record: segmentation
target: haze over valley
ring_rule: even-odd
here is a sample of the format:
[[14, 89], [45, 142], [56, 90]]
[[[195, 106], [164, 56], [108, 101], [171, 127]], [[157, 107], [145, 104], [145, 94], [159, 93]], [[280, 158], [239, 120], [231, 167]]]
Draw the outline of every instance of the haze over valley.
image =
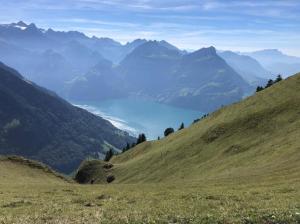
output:
[[[113, 105], [107, 107], [97, 112], [109, 116], [114, 116], [118, 119], [124, 120], [123, 125], [116, 123], [118, 127], [128, 131], [135, 135], [139, 132], [145, 132], [153, 139], [162, 134], [165, 127], [179, 125], [181, 121], [189, 124], [203, 114], [211, 112], [225, 105], [236, 102], [253, 93], [258, 85], [265, 85], [269, 79], [279, 74], [286, 77], [295, 73], [299, 67], [300, 58], [285, 55], [278, 50], [264, 50], [251, 53], [239, 53], [232, 51], [217, 51], [214, 47], [204, 48], [191, 52], [180, 49], [164, 40], [155, 40], [137, 39], [126, 44], [122, 44], [112, 39], [103, 37], [89, 37], [79, 31], [56, 31], [50, 28], [46, 29], [39, 28], [34, 23], [28, 24], [21, 21], [14, 23], [0, 25], [0, 32], [0, 60], [10, 66], [16, 69], [28, 79], [55, 92], [64, 98], [72, 102], [77, 102], [90, 108], [94, 108], [91, 112], [95, 111], [95, 105], [121, 99], [125, 101], [131, 98], [136, 99], [136, 108], [148, 108], [144, 103], [151, 102], [158, 107], [151, 109], [166, 117], [170, 114], [177, 114], [176, 110], [187, 110], [181, 114], [182, 118], [175, 116], [167, 122], [163, 122], [157, 117], [140, 119], [133, 124], [130, 116], [139, 116], [138, 112], [145, 115], [144, 111], [132, 110], [129, 115], [115, 113], [115, 111], [110, 111]], [[146, 122], [157, 123], [154, 127], [146, 126]], [[164, 105], [169, 105], [169, 110], [159, 110]], [[119, 109], [126, 111], [127, 105], [123, 103], [124, 108]], [[268, 57], [264, 57], [267, 53]]]

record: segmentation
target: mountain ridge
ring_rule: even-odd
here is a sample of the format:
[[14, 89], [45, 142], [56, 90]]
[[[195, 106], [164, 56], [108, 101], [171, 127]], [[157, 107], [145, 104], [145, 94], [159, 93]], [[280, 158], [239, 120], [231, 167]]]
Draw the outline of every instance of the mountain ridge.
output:
[[[200, 49], [192, 53], [183, 54], [177, 49], [171, 48], [158, 41], [149, 41], [139, 46], [126, 56], [119, 66], [115, 66], [107, 75], [96, 76], [102, 72], [99, 70], [94, 73], [95, 78], [88, 73], [83, 79], [75, 81], [76, 88], [71, 88], [73, 94], [68, 96], [73, 100], [77, 100], [81, 97], [76, 92], [80, 89], [96, 85], [102, 86], [109, 91], [102, 83], [105, 83], [113, 89], [116, 89], [119, 84], [115, 85], [106, 78], [110, 76], [116, 78], [115, 83], [122, 83], [123, 88], [119, 96], [151, 99], [160, 103], [164, 103], [180, 107], [189, 108], [206, 112], [210, 112], [222, 106], [239, 100], [250, 92], [251, 88], [223, 59], [218, 56], [214, 47]], [[107, 90], [102, 94], [101, 88], [97, 89], [93, 88], [88, 90], [86, 97], [92, 99], [102, 99], [102, 95], [107, 95]]]
[[[0, 44], [0, 59], [20, 71], [31, 81], [57, 92], [60, 96], [74, 100], [88, 99], [93, 100], [98, 100], [128, 97], [140, 97], [171, 105], [210, 112], [222, 106], [235, 102], [252, 93], [258, 85], [264, 86], [268, 78], [274, 78], [269, 74], [265, 76], [261, 74], [265, 72], [263, 68], [253, 60], [241, 56], [221, 61], [213, 48], [206, 48], [189, 53], [183, 51], [165, 41], [150, 41], [142, 39], [137, 39], [125, 45], [108, 38], [89, 37], [82, 33], [75, 31], [64, 32], [40, 29], [33, 24], [29, 25], [23, 22], [0, 26], [0, 36], [2, 40]], [[276, 63], [276, 71], [283, 71], [289, 69], [289, 73], [298, 69], [298, 64], [289, 65]], [[28, 28], [22, 30], [25, 25], [39, 33], [31, 38], [21, 38]], [[196, 74], [192, 74], [192, 70], [198, 70], [198, 76], [205, 76], [206, 84], [196, 85]], [[111, 68], [98, 66], [105, 60], [110, 60], [113, 64]], [[204, 63], [205, 57], [209, 56], [216, 59]], [[193, 57], [199, 57], [192, 63], [187, 63], [188, 59], [193, 61]], [[172, 87], [168, 84], [176, 79], [176, 84]], [[219, 67], [212, 73], [214, 66]], [[205, 73], [210, 71], [210, 78]], [[229, 83], [223, 76], [228, 76]], [[221, 81], [226, 81], [226, 87]], [[185, 82], [186, 86], [182, 85], [181, 81]], [[189, 79], [186, 74], [193, 76]], [[183, 68], [190, 69], [185, 72]], [[119, 88], [122, 84], [125, 88]], [[252, 72], [254, 67], [256, 71]]]
[[116, 149], [121, 149], [129, 142], [136, 141], [129, 134], [116, 128], [109, 122], [82, 109], [73, 106], [52, 92], [40, 87], [24, 78], [14, 70], [2, 64], [0, 67], [0, 99], [1, 104], [0, 111], [0, 154], [8, 155], [12, 154], [24, 156], [31, 159], [42, 161], [53, 168], [66, 173], [73, 171], [83, 159], [89, 156], [102, 158], [111, 145]]

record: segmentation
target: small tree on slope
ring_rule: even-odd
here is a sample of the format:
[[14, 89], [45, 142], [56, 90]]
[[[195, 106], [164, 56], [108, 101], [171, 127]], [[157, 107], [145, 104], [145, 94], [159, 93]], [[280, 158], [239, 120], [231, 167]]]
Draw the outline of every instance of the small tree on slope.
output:
[[104, 161], [108, 162], [112, 157], [114, 154], [113, 150], [111, 147], [106, 153]]

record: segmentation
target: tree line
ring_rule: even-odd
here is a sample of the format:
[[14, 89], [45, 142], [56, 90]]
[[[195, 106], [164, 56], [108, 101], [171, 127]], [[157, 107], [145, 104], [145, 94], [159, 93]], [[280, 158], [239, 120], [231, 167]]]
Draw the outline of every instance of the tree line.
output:
[[[139, 135], [136, 142], [132, 143], [133, 144], [127, 143], [126, 148], [125, 146], [122, 150], [122, 154], [123, 153], [134, 147], [139, 144], [143, 142], [147, 141], [146, 135], [143, 133], [141, 134], [139, 134]], [[115, 153], [113, 149], [114, 148], [110, 148], [106, 153], [105, 156], [104, 161], [108, 162], [113, 156], [114, 154], [115, 156]]]
[[[143, 133], [141, 134], [139, 134], [137, 139], [136, 143], [131, 143], [133, 144], [127, 143], [127, 145], [122, 150], [123, 153], [129, 150], [139, 144], [143, 142], [147, 141], [146, 135]], [[164, 130], [164, 137], [166, 137], [170, 135], [175, 132], [174, 128], [170, 127], [169, 127]], [[201, 118], [194, 120], [193, 124], [207, 117], [210, 114], [204, 114]], [[179, 131], [185, 128], [185, 124], [182, 122], [179, 127], [178, 130]], [[160, 140], [160, 136], [158, 136], [157, 140]]]
[[264, 86], [266, 87], [261, 86], [257, 86], [256, 91], [257, 92], [259, 92], [265, 89], [270, 87], [274, 84], [283, 80], [282, 76], [280, 75], [279, 74], [275, 80], [269, 79], [266, 85]]

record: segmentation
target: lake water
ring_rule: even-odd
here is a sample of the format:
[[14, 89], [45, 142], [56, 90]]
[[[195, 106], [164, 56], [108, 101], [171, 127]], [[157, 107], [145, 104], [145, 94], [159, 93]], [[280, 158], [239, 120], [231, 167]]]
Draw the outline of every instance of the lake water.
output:
[[134, 99], [113, 99], [115, 100], [110, 100], [98, 102], [73, 102], [73, 104], [85, 109], [110, 121], [112, 124], [120, 129], [124, 130], [135, 136], [141, 133], [145, 133], [148, 139], [157, 139], [158, 136], [162, 136], [165, 129], [172, 126], [176, 131], [183, 121], [186, 127], [191, 124], [196, 119], [202, 116], [204, 114], [198, 111], [179, 108], [167, 105], [149, 101]]

